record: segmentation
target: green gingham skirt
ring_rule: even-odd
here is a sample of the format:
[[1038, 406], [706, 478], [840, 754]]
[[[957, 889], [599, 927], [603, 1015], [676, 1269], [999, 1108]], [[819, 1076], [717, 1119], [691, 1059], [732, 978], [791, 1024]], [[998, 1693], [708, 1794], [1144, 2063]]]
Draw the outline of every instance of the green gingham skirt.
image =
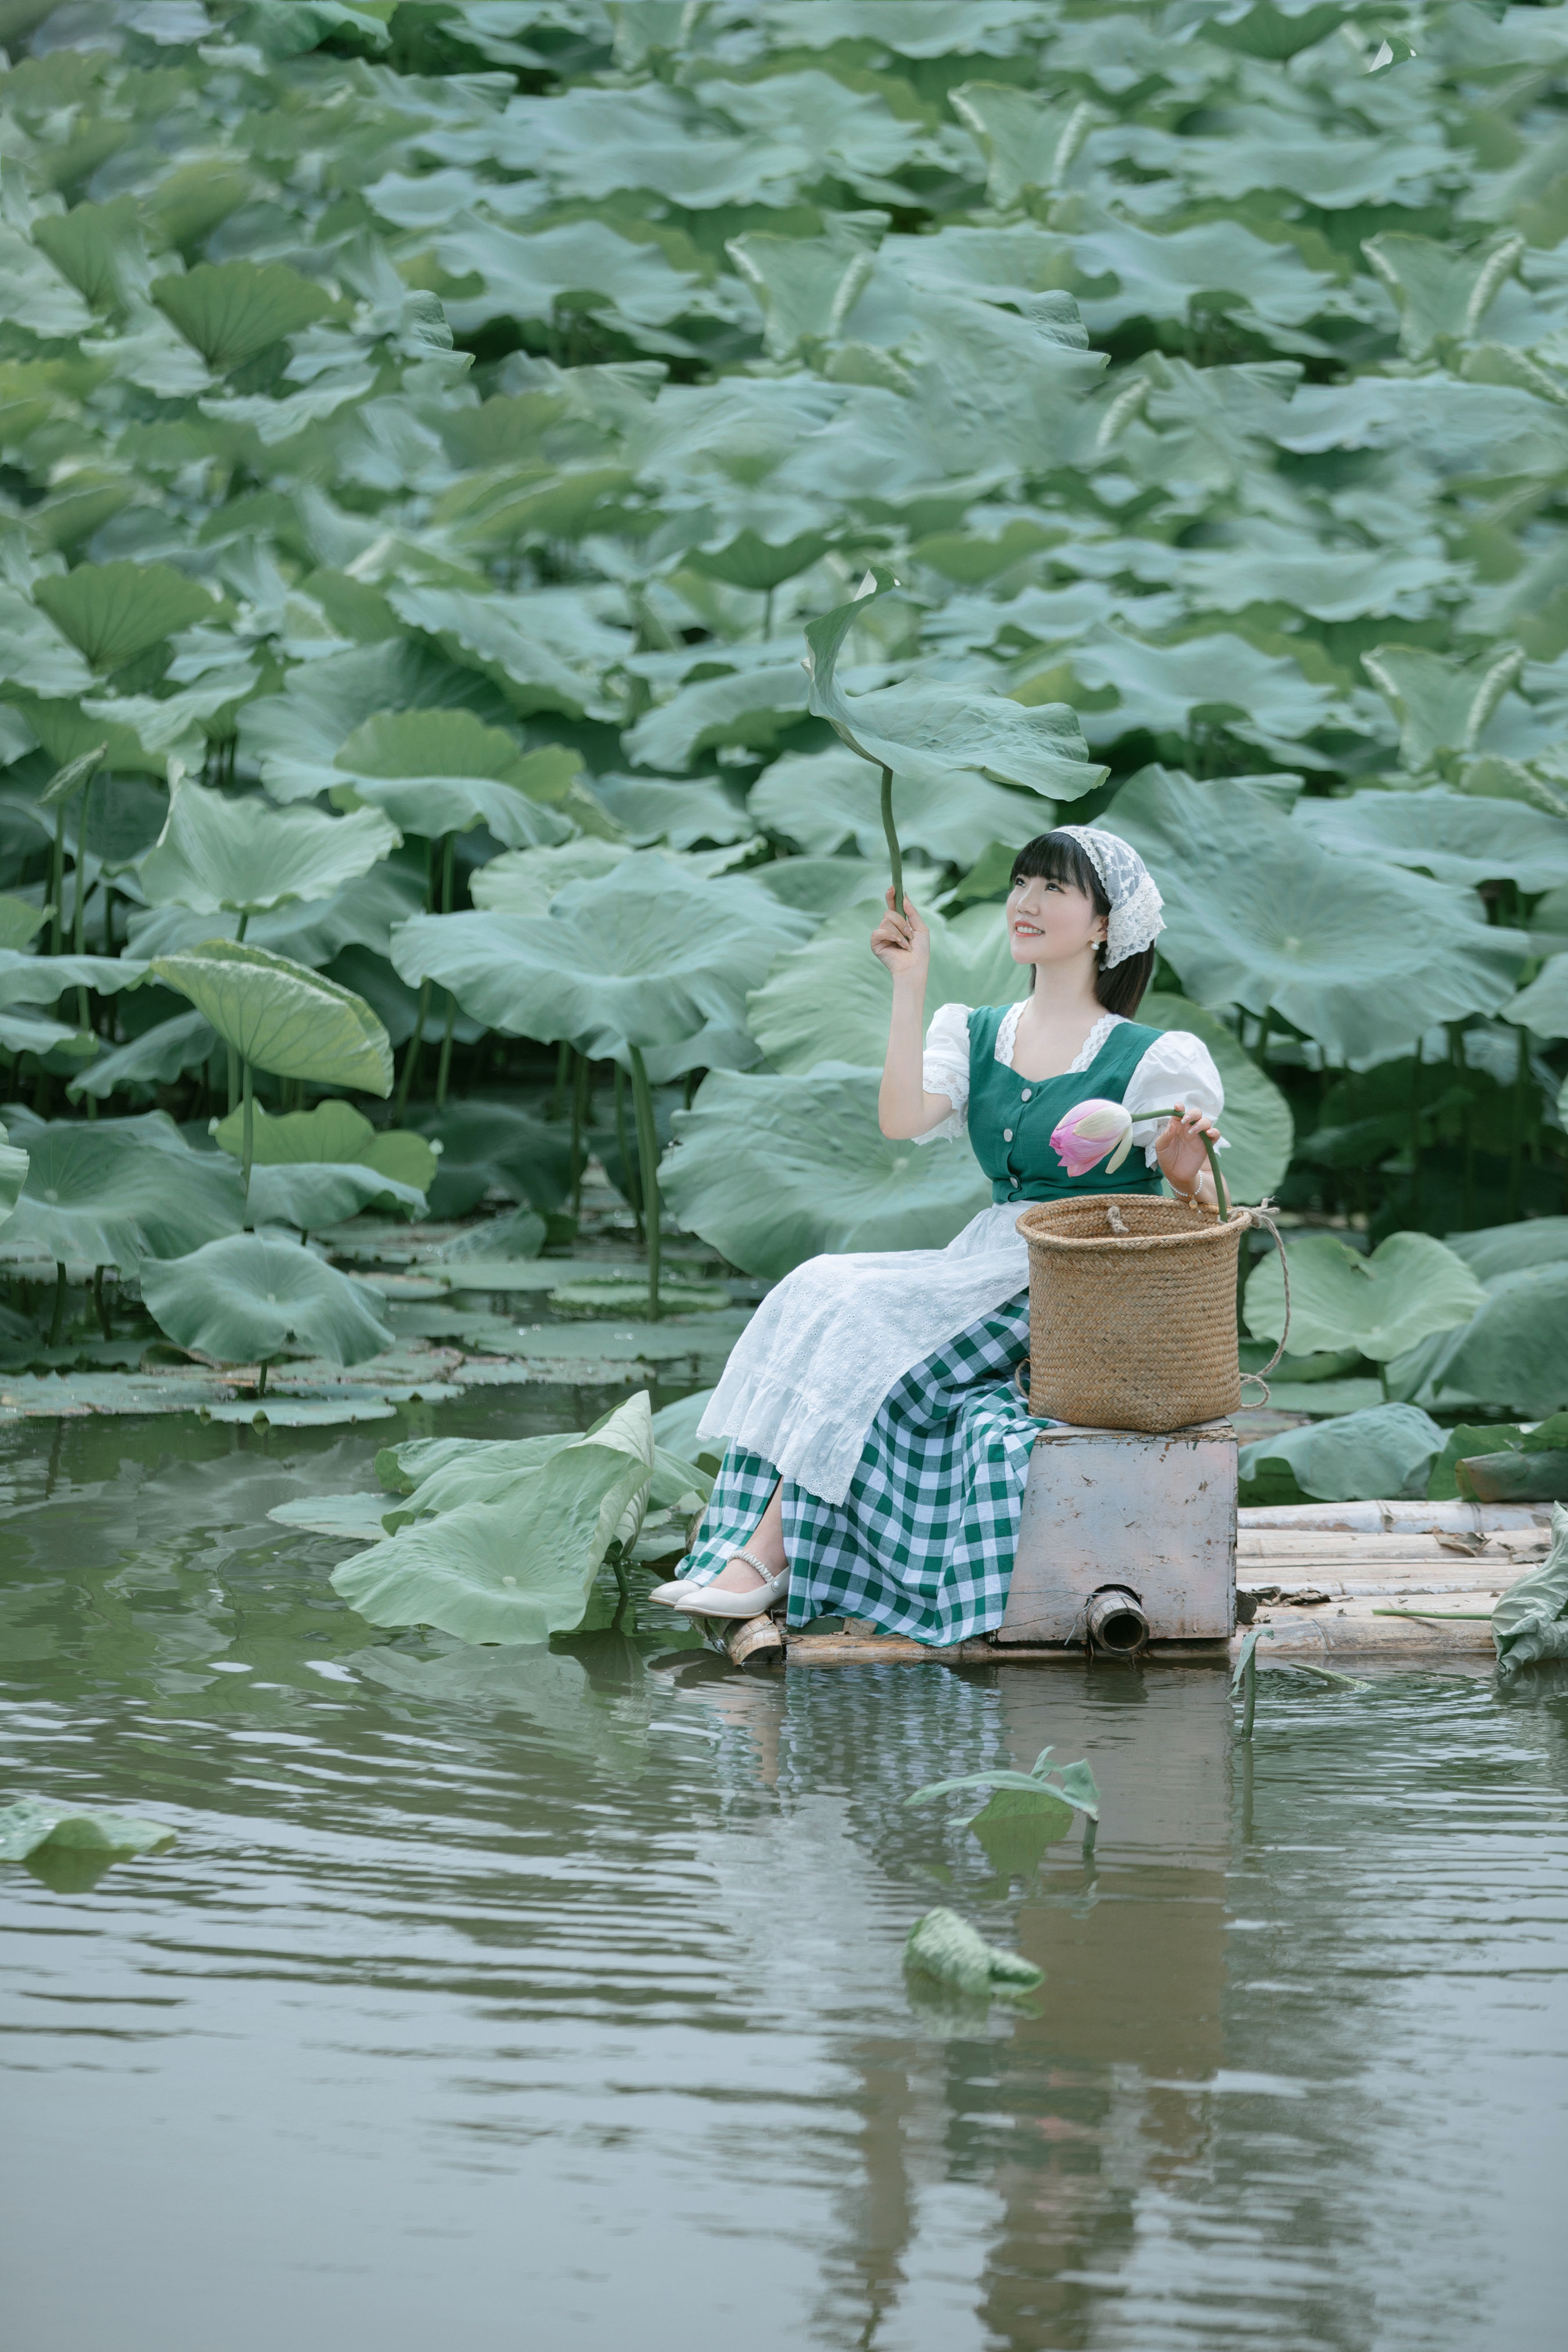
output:
[[[973, 1322], [899, 1380], [878, 1412], [845, 1501], [833, 1506], [788, 1479], [781, 1482], [784, 1542], [791, 1570], [787, 1622], [796, 1627], [830, 1612], [872, 1621], [893, 1633], [935, 1645], [955, 1643], [994, 1629], [1005, 1611], [1030, 1452], [1037, 1430], [1012, 1381], [1014, 1369], [1028, 1353], [1028, 1294], [1024, 1289], [991, 1314]], [[693, 1584], [709, 1581], [753, 1531], [780, 1476], [763, 1456], [731, 1446], [724, 1458], [691, 1551], [679, 1573]]]

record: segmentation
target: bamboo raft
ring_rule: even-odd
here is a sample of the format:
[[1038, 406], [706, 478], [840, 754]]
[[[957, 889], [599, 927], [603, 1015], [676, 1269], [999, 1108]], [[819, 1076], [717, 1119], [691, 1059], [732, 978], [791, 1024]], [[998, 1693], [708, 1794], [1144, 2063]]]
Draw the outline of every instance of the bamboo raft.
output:
[[[1497, 1599], [1521, 1573], [1545, 1558], [1550, 1543], [1550, 1506], [1372, 1501], [1239, 1510], [1236, 1549], [1237, 1631], [1229, 1640], [1156, 1642], [1140, 1654], [1146, 1663], [1225, 1663], [1235, 1655], [1247, 1626], [1263, 1630], [1258, 1656], [1346, 1667], [1373, 1663], [1419, 1664], [1492, 1654], [1489, 1618]], [[842, 1632], [787, 1633], [780, 1614], [742, 1621], [699, 1620], [735, 1665], [752, 1674], [789, 1666], [933, 1662], [951, 1666], [1083, 1663], [1087, 1652], [1079, 1645], [1001, 1643], [993, 1635], [944, 1647], [929, 1646], [847, 1621]]]

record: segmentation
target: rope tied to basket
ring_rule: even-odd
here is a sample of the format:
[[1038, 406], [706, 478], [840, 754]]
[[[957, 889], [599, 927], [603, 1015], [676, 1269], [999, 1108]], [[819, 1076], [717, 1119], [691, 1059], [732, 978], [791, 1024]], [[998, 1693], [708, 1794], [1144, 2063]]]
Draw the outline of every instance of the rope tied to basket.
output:
[[1290, 1323], [1290, 1289], [1288, 1257], [1279, 1229], [1270, 1212], [1278, 1204], [1267, 1201], [1247, 1212], [1249, 1222], [1267, 1230], [1273, 1241], [1279, 1256], [1284, 1292], [1284, 1320], [1279, 1340], [1269, 1361], [1260, 1371], [1241, 1373], [1242, 1384], [1256, 1381], [1263, 1392], [1251, 1409], [1260, 1409], [1270, 1402], [1270, 1392], [1266, 1376], [1276, 1369], [1285, 1354]]

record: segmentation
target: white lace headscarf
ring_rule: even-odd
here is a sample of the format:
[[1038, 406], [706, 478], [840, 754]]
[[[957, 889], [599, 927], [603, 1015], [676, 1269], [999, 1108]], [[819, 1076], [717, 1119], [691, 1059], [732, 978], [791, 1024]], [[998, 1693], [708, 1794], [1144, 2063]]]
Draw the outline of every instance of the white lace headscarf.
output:
[[1110, 969], [1150, 947], [1165, 927], [1162, 916], [1163, 898], [1142, 857], [1125, 840], [1094, 827], [1067, 824], [1056, 828], [1073, 838], [1091, 860], [1111, 907], [1101, 969]]

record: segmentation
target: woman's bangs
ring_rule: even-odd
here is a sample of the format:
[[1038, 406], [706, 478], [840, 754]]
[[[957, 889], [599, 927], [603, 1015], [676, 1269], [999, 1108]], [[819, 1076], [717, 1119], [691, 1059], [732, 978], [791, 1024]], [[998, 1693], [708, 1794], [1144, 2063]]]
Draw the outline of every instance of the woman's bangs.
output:
[[1109, 913], [1109, 903], [1096, 868], [1081, 845], [1071, 835], [1059, 830], [1036, 836], [1018, 851], [1012, 866], [1011, 884], [1014, 887], [1022, 880], [1039, 877], [1081, 890], [1095, 903], [1097, 912]]

